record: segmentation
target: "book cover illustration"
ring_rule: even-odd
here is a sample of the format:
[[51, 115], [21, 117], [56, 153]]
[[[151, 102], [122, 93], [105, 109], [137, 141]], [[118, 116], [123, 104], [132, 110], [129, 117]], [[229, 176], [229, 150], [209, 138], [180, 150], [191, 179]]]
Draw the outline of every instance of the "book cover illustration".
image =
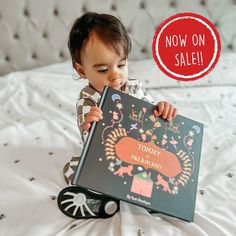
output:
[[151, 104], [107, 87], [103, 93], [100, 106], [103, 111], [103, 119], [97, 123], [94, 123], [82, 154], [81, 161], [78, 166], [74, 182], [77, 185], [97, 191], [122, 200], [126, 201], [163, 213], [187, 220], [192, 222], [194, 213], [200, 156], [202, 139], [203, 125], [178, 114], [173, 121], [168, 122], [156, 115], [155, 105]]

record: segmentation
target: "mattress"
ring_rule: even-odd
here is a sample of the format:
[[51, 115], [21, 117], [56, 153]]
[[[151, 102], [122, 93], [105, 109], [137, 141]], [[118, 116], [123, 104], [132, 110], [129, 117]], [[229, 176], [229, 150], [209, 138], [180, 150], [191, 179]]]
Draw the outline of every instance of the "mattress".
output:
[[236, 68], [236, 53], [223, 53], [220, 58], [219, 63], [213, 71], [202, 79], [191, 82], [178, 82], [166, 77], [160, 72], [152, 59], [129, 62], [130, 77], [139, 79], [156, 101], [165, 100], [175, 105], [178, 109], [178, 113], [203, 123], [205, 127], [204, 133], [194, 222], [190, 223], [160, 214], [149, 214], [144, 208], [121, 202], [120, 211], [110, 218], [102, 219], [75, 220], [62, 214], [57, 206], [57, 195], [66, 185], [62, 172], [63, 167], [73, 156], [80, 155], [83, 146], [79, 131], [76, 124], [75, 104], [81, 88], [88, 82], [84, 80], [76, 80], [70, 61], [31, 70], [14, 72], [0, 78], [0, 112], [1, 116], [0, 123], [0, 235], [12, 236], [27, 235], [41, 236], [78, 235], [111, 235], [115, 236], [138, 235], [212, 235], [236, 235], [236, 187], [235, 183], [236, 175]]

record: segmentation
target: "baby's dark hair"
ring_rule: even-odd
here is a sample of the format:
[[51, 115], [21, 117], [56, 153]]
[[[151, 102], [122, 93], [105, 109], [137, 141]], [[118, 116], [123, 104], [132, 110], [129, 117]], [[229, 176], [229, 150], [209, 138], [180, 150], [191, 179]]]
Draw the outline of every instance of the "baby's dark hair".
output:
[[[119, 56], [124, 56], [127, 58], [131, 50], [132, 44], [129, 36], [126, 29], [122, 23], [115, 17], [111, 15], [107, 14], [100, 14], [92, 12], [86, 12], [74, 22], [70, 32], [68, 42], [68, 46], [71, 56], [73, 65], [76, 62], [81, 63], [81, 52], [88, 41], [91, 32], [95, 32], [98, 36], [105, 44], [110, 46], [115, 49], [115, 50]], [[120, 51], [122, 47], [122, 52]]]

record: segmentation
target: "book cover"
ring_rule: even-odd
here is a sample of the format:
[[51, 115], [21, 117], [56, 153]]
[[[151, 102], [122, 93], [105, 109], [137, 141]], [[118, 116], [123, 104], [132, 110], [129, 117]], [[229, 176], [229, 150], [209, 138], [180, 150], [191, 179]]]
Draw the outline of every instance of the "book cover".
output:
[[103, 110], [103, 120], [93, 123], [88, 137], [81, 155], [80, 161], [77, 168], [73, 183], [78, 186], [96, 191], [115, 198], [144, 207], [148, 209], [179, 218], [188, 221], [193, 221], [194, 215], [199, 169], [203, 130], [203, 124], [177, 114], [176, 118], [169, 122], [160, 117], [155, 115], [155, 105], [146, 102], [108, 87], [104, 88], [101, 98], [99, 107]]

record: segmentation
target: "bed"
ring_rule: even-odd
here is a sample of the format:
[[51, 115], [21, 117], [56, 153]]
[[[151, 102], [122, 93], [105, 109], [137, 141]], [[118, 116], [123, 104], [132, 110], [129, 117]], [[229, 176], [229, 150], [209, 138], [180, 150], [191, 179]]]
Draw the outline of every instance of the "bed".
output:
[[[220, 59], [214, 70], [200, 80], [186, 83], [173, 80], [164, 75], [157, 67], [151, 55], [150, 48], [145, 48], [148, 42], [141, 38], [135, 22], [130, 29], [134, 42], [134, 51], [130, 58], [129, 67], [130, 76], [140, 80], [148, 91], [156, 101], [166, 100], [178, 107], [180, 114], [187, 116], [204, 124], [204, 133], [194, 222], [190, 223], [160, 214], [150, 214], [142, 208], [121, 201], [120, 210], [114, 217], [104, 219], [74, 220], [62, 214], [57, 206], [57, 195], [66, 186], [62, 172], [63, 165], [74, 156], [80, 155], [83, 146], [76, 123], [75, 105], [80, 89], [85, 85], [85, 81], [73, 79], [73, 70], [65, 46], [54, 44], [51, 37], [38, 27], [40, 11], [35, 9], [47, 9], [46, 16], [49, 11], [55, 16], [62, 14], [68, 16], [73, 7], [69, 4], [64, 9], [62, 1], [53, 1], [48, 5], [43, 1], [10, 1], [0, 1], [0, 21], [1, 32], [5, 32], [0, 41], [1, 51], [0, 76], [0, 112], [1, 116], [0, 123], [0, 235], [12, 236], [25, 235], [43, 236], [102, 235], [127, 236], [138, 235], [210, 235], [219, 236], [236, 234], [236, 187], [235, 183], [236, 173], [236, 72], [235, 31], [231, 25], [231, 31], [222, 27], [231, 19], [236, 18], [235, 9], [235, 1], [225, 1], [224, 13], [221, 1], [215, 4], [211, 1], [190, 1], [189, 5], [176, 1], [169, 1], [168, 5], [162, 1], [156, 1], [164, 7], [159, 21], [170, 15], [187, 9], [207, 16], [220, 26], [223, 47]], [[26, 41], [21, 34], [24, 30], [40, 32], [51, 39], [44, 42], [38, 41], [37, 45]], [[140, 18], [136, 15], [152, 13], [150, 1], [145, 1], [141, 4], [133, 1], [129, 1], [134, 7], [136, 23]], [[112, 13], [116, 12], [122, 18], [121, 10], [126, 1], [115, 2], [103, 1], [106, 11]], [[92, 1], [76, 1], [78, 9], [73, 11], [74, 17], [84, 10], [96, 10]], [[19, 21], [19, 8], [25, 15], [24, 22], [28, 27], [17, 27], [10, 21], [13, 4], [15, 8], [14, 17]], [[11, 34], [12, 40], [20, 40], [20, 46], [15, 43], [7, 47], [7, 37], [17, 29], [17, 34]], [[72, 15], [63, 21], [64, 26], [71, 24]], [[46, 57], [50, 44], [52, 56]], [[26, 20], [27, 15], [32, 17], [29, 24]], [[11, 54], [15, 46], [17, 50], [15, 54]], [[25, 46], [27, 51], [20, 56]], [[44, 51], [40, 52], [40, 44]], [[46, 21], [41, 20], [43, 26]]]

